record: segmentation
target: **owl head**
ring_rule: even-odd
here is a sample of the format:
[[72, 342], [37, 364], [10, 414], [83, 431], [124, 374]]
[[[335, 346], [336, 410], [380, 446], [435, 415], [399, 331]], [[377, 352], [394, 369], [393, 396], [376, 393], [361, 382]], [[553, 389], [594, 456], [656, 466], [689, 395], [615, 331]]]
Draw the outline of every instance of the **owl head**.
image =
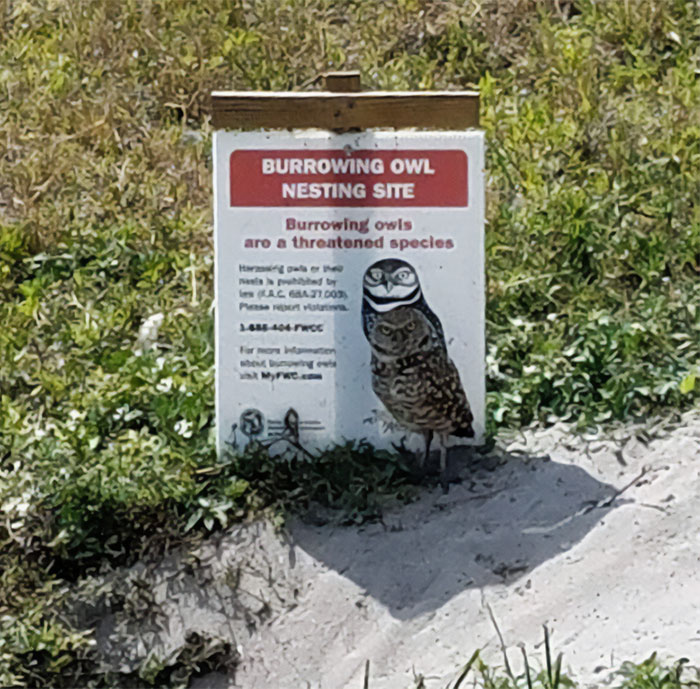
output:
[[369, 335], [369, 343], [375, 355], [382, 359], [402, 357], [424, 351], [428, 351], [435, 346], [435, 331], [425, 314], [415, 308], [402, 306], [382, 314], [376, 321]]
[[375, 311], [386, 311], [401, 305], [413, 304], [421, 298], [421, 289], [417, 273], [409, 263], [400, 259], [389, 258], [377, 261], [366, 270], [363, 280], [363, 290], [365, 299], [369, 301]]

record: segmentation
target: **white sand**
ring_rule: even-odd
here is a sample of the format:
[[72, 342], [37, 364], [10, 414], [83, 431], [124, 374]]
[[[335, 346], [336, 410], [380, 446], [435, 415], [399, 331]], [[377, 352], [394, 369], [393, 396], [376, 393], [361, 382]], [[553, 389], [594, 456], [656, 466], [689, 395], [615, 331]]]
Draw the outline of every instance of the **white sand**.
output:
[[447, 497], [436, 490], [415, 503], [386, 516], [385, 523], [356, 528], [314, 528], [296, 523], [291, 530], [302, 589], [296, 608], [278, 616], [246, 642], [235, 685], [246, 689], [316, 687], [331, 689], [362, 686], [365, 660], [371, 660], [371, 689], [402, 689], [413, 685], [414, 671], [425, 676], [428, 689], [443, 688], [478, 647], [488, 661], [503, 665], [502, 653], [487, 606], [494, 612], [515, 668], [521, 667], [519, 643], [523, 642], [537, 668], [544, 664], [542, 624], [551, 628], [553, 651], [564, 653], [564, 666], [579, 680], [595, 686], [624, 660], [640, 661], [656, 650], [664, 659], [700, 658], [700, 422], [694, 419], [647, 446], [621, 432], [616, 440], [586, 442], [559, 428], [530, 432], [508, 449], [524, 451], [496, 470], [470, 469], [463, 484], [452, 487]]

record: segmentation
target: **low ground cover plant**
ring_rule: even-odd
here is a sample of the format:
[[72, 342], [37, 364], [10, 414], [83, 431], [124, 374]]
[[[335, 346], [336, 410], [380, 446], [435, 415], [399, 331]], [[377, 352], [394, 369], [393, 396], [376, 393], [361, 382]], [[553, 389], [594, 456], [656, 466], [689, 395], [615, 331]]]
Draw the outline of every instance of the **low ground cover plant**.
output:
[[65, 686], [87, 672], [98, 687], [114, 682], [94, 669], [91, 629], [73, 629], [54, 615], [68, 584], [96, 567], [128, 563], [159, 542], [220, 528], [270, 504], [341, 506], [351, 520], [374, 512], [379, 494], [410, 495], [411, 475], [396, 457], [376, 457], [364, 446], [338, 447], [315, 467], [272, 472], [256, 448], [231, 462], [216, 458], [213, 447], [213, 374], [210, 122], [207, 96], [212, 89], [314, 89], [324, 69], [358, 68], [368, 89], [478, 88], [482, 95], [482, 124], [487, 134], [488, 401], [490, 430], [562, 418], [586, 426], [683, 409], [694, 404], [699, 335], [700, 193], [700, 8], [679, 0], [609, 2], [481, 2], [274, 0], [155, 0], [148, 2], [8, 0], [0, 3], [0, 600], [0, 685]]

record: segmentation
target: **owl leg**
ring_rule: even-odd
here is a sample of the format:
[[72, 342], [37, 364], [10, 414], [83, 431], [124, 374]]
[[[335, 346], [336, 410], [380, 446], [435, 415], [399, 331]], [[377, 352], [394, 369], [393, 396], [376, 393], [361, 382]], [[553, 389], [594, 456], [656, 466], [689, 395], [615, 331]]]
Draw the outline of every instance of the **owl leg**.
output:
[[425, 440], [425, 451], [423, 459], [421, 463], [421, 467], [424, 468], [428, 466], [429, 455], [431, 442], [433, 437], [433, 430], [427, 430], [423, 432]]
[[447, 444], [449, 435], [441, 432], [440, 437], [440, 483], [444, 493], [446, 494], [449, 489], [449, 483], [447, 473]]

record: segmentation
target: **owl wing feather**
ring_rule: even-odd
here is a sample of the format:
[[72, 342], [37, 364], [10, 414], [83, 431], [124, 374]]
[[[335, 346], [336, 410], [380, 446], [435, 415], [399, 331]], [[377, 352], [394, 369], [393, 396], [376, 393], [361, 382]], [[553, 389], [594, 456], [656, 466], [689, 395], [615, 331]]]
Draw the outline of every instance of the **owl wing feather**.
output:
[[452, 360], [448, 356], [447, 361], [448, 376], [447, 374], [443, 380], [445, 385], [449, 391], [449, 406], [450, 410], [449, 415], [453, 422], [451, 434], [461, 437], [474, 437], [473, 422], [473, 415], [457, 370]]
[[473, 437], [474, 433], [472, 428], [473, 416], [456, 367], [450, 358], [441, 350], [433, 353], [419, 374], [423, 380], [422, 389], [422, 398], [416, 409], [417, 415], [425, 418], [427, 429], [467, 437]]
[[416, 308], [422, 312], [427, 318], [435, 330], [440, 339], [446, 348], [444, 333], [441, 322], [438, 316], [431, 310], [423, 296], [422, 295], [420, 301], [416, 304]]

